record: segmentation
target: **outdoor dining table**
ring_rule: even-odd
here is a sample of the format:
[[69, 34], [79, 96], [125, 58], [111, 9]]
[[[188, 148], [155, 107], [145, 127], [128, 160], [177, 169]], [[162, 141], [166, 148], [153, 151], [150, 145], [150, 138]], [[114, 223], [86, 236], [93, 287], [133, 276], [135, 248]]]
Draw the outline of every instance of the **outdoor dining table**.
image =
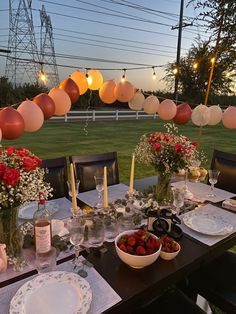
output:
[[[117, 255], [115, 250], [114, 243], [105, 243], [106, 252], [92, 249], [89, 253], [85, 251], [83, 253], [84, 257], [89, 260], [97, 271], [120, 297], [121, 301], [106, 310], [105, 313], [129, 313], [139, 308], [146, 302], [151, 300], [160, 294], [168, 287], [183, 279], [189, 274], [202, 266], [236, 244], [236, 233], [234, 228], [234, 232], [215, 244], [210, 246], [200, 242], [192, 237], [186, 234], [180, 239], [181, 250], [178, 256], [174, 259], [170, 261], [166, 261], [159, 258], [154, 264], [142, 269], [135, 269], [131, 268], [122, 262]], [[33, 270], [23, 274], [15, 273], [15, 276], [9, 279], [1, 280], [0, 274], [0, 287], [4, 287], [22, 279], [31, 276], [37, 272]], [[134, 186], [137, 190], [141, 190], [154, 183], [155, 177], [151, 177], [135, 181]], [[73, 257], [68, 256], [57, 262], [64, 263]], [[106, 298], [106, 295], [101, 295], [100, 298]], [[85, 206], [84, 202], [80, 202], [81, 206]], [[213, 204], [219, 206], [221, 204]]]

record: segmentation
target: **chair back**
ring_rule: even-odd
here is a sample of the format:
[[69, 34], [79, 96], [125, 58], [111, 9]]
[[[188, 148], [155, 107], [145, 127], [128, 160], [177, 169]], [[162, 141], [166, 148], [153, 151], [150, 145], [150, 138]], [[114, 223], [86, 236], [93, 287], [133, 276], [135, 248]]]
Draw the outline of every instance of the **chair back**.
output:
[[80, 180], [79, 192], [83, 192], [88, 191], [96, 188], [94, 176], [103, 176], [104, 166], [107, 166], [107, 179], [108, 185], [113, 185], [119, 183], [119, 172], [118, 167], [117, 152], [107, 152], [109, 153], [97, 154], [95, 155], [69, 156], [69, 160], [74, 166], [76, 179]]
[[236, 193], [236, 154], [221, 151], [217, 150], [214, 150], [211, 165], [211, 169], [216, 169], [220, 171], [217, 184], [215, 186], [221, 189], [234, 193]]
[[68, 197], [68, 191], [67, 182], [68, 178], [67, 169], [67, 161], [66, 157], [61, 157], [59, 158], [43, 160], [42, 163], [41, 167], [47, 169], [46, 173], [45, 174], [45, 181], [49, 183], [53, 189], [52, 195], [53, 193], [53, 199], [64, 197]]

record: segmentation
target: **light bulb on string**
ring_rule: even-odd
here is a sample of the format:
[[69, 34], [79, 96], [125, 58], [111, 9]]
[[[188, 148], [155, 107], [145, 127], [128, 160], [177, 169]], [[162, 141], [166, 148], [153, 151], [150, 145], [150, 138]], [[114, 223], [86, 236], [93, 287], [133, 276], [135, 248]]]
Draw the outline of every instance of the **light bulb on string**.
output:
[[121, 82], [125, 82], [126, 78], [126, 69], [123, 69], [124, 73], [123, 71], [123, 74], [121, 78]]
[[192, 67], [193, 67], [194, 70], [197, 70], [198, 66], [199, 66], [197, 62], [194, 62]]
[[86, 68], [86, 79], [87, 77], [88, 86], [91, 86], [92, 82], [93, 81], [92, 76], [89, 75], [88, 72], [89, 69]]
[[178, 68], [176, 66], [173, 70], [173, 74], [176, 75], [177, 75], [178, 71]]
[[42, 70], [40, 70], [39, 75], [40, 80], [44, 83], [46, 83], [47, 77], [46, 73]]
[[216, 60], [215, 56], [214, 58], [213, 56], [210, 61], [211, 61], [212, 64], [214, 64]]
[[153, 65], [152, 70], [153, 68], [153, 72], [152, 77], [154, 81], [156, 79], [156, 75], [155, 68]]

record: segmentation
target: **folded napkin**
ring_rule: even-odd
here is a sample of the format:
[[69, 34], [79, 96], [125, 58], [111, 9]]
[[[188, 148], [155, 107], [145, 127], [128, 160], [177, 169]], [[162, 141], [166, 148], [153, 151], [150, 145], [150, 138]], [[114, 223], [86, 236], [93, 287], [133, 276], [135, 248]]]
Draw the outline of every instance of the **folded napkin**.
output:
[[222, 202], [222, 207], [228, 209], [232, 211], [236, 211], [236, 200], [232, 199], [226, 199], [226, 200]]

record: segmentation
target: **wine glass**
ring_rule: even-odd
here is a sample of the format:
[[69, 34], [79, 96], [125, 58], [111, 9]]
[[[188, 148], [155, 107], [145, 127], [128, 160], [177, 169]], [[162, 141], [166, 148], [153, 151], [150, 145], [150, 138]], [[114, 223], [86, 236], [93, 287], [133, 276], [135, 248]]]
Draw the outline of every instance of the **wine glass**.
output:
[[104, 224], [103, 220], [98, 214], [94, 212], [90, 212], [85, 215], [86, 223], [85, 236], [85, 240], [83, 244], [83, 246], [88, 248], [93, 247], [97, 248], [102, 246], [104, 241], [105, 232], [104, 228]]
[[180, 212], [180, 208], [184, 205], [185, 191], [186, 193], [185, 188], [174, 188], [172, 189], [173, 195], [173, 205], [174, 205], [176, 209], [176, 213], [178, 216]]
[[[75, 182], [76, 197], [78, 197], [79, 193], [79, 190], [80, 180], [76, 179]], [[71, 182], [72, 181], [68, 180], [67, 183], [68, 188], [69, 196], [72, 197], [72, 193]]]
[[214, 193], [214, 185], [217, 183], [219, 174], [220, 174], [220, 171], [215, 169], [211, 170], [208, 171], [209, 179], [209, 183], [211, 184], [211, 188], [210, 193], [207, 194], [207, 196], [213, 198], [211, 197], [216, 197], [216, 195]]
[[73, 216], [68, 222], [69, 238], [70, 242], [74, 247], [75, 255], [75, 259], [73, 260], [74, 268], [75, 270], [78, 266], [80, 268], [78, 272], [78, 273], [81, 277], [85, 277], [87, 276], [87, 272], [83, 269], [83, 263], [80, 258], [80, 253], [81, 249], [80, 245], [83, 243], [84, 239], [85, 224], [86, 222], [83, 216]]
[[94, 176], [96, 187], [96, 189], [98, 193], [98, 201], [96, 205], [97, 208], [102, 208], [103, 204], [102, 206], [101, 198], [101, 194], [104, 189], [104, 187], [103, 180], [104, 180], [103, 176]]

